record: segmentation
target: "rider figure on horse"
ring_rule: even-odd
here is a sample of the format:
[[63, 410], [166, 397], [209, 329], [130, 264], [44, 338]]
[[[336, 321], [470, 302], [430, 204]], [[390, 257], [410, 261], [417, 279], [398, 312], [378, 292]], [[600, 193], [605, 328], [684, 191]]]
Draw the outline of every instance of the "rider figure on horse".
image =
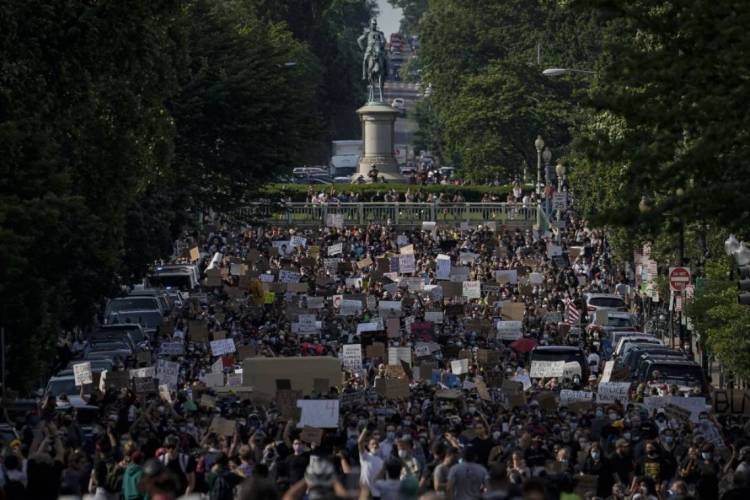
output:
[[364, 51], [363, 68], [363, 79], [368, 80], [371, 86], [370, 92], [371, 100], [374, 96], [374, 86], [377, 85], [382, 101], [382, 91], [385, 75], [387, 75], [387, 64], [385, 40], [385, 34], [378, 29], [376, 18], [372, 18], [370, 22], [370, 27], [358, 38], [357, 42], [360, 49]]

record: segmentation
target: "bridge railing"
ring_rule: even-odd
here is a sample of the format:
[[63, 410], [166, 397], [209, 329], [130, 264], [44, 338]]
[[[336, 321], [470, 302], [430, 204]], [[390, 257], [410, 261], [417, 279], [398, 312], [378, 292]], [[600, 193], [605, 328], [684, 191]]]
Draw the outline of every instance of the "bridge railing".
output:
[[529, 227], [538, 222], [537, 205], [526, 205], [519, 203], [426, 203], [389, 202], [329, 203], [325, 204], [301, 202], [293, 203], [258, 203], [245, 206], [236, 211], [235, 216], [250, 223], [263, 223], [275, 225], [316, 226], [325, 225], [328, 214], [342, 214], [344, 225], [363, 225], [375, 223], [407, 227], [421, 227], [422, 221], [435, 221], [442, 224], [459, 226], [463, 223], [478, 224], [494, 221], [498, 225], [506, 225]]

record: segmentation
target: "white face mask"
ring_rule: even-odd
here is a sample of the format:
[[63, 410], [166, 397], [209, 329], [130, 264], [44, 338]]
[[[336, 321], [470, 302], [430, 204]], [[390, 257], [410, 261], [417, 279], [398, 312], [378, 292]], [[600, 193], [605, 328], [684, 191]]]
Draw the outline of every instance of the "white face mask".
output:
[[405, 459], [409, 458], [409, 452], [406, 450], [402, 449], [398, 451], [398, 455], [402, 460]]

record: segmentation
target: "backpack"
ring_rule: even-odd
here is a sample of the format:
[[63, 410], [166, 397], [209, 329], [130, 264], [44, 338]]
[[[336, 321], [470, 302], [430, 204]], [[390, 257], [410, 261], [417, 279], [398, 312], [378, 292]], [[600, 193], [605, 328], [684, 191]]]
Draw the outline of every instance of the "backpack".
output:
[[138, 489], [139, 483], [142, 477], [142, 468], [135, 464], [130, 464], [126, 469], [123, 476], [123, 481], [122, 494], [125, 500], [139, 500], [143, 498]]
[[218, 473], [209, 492], [209, 500], [234, 500], [234, 488], [229, 479], [229, 472], [221, 471], [223, 472]]
[[122, 491], [122, 483], [124, 472], [124, 470], [118, 466], [116, 462], [111, 462], [106, 465], [107, 470], [106, 475], [106, 481], [105, 485], [100, 485], [103, 487], [110, 493], [118, 493]]

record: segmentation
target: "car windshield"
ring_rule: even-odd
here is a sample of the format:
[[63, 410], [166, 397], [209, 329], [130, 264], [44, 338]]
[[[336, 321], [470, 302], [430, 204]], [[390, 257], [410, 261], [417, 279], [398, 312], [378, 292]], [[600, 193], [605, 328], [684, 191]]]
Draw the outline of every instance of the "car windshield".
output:
[[158, 300], [153, 297], [130, 297], [126, 298], [113, 300], [110, 304], [110, 311], [113, 312], [125, 311], [144, 310], [151, 310], [158, 309]]
[[702, 386], [703, 382], [703, 375], [700, 366], [674, 364], [676, 365], [668, 365], [654, 364], [650, 377], [653, 381], [655, 371], [660, 372], [660, 381], [671, 384], [694, 387]]
[[597, 307], [618, 308], [625, 307], [624, 301], [622, 299], [614, 297], [595, 297], [589, 300], [590, 305]]
[[94, 342], [89, 345], [89, 351], [107, 351], [124, 349], [128, 349], [127, 344], [120, 342]]
[[47, 389], [48, 394], [57, 397], [63, 394], [77, 394], [75, 383], [75, 380], [72, 376], [71, 378], [57, 379], [50, 380]]
[[568, 362], [575, 361], [580, 361], [581, 355], [578, 351], [558, 350], [533, 350], [531, 356], [532, 361], [564, 361]]
[[608, 317], [607, 322], [607, 326], [612, 327], [629, 327], [633, 326], [633, 320], [629, 317]]

